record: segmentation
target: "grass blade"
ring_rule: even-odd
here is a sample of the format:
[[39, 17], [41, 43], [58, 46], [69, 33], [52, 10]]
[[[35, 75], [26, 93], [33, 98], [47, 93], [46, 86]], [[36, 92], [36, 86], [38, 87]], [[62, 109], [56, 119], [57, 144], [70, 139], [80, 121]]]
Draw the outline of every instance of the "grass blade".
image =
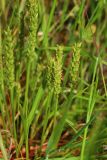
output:
[[53, 130], [53, 131], [49, 140], [47, 148], [47, 154], [51, 151], [55, 149], [57, 146], [59, 140], [64, 127], [68, 112], [69, 108], [70, 107], [73, 95], [72, 92], [71, 93], [67, 102], [67, 104], [65, 108], [64, 109], [62, 117], [58, 124], [57, 124]]
[[43, 95], [43, 89], [44, 88], [40, 87], [35, 98], [33, 103], [32, 108], [28, 116], [27, 122], [28, 120], [28, 126], [30, 126], [34, 118], [36, 110], [37, 110], [38, 106]]

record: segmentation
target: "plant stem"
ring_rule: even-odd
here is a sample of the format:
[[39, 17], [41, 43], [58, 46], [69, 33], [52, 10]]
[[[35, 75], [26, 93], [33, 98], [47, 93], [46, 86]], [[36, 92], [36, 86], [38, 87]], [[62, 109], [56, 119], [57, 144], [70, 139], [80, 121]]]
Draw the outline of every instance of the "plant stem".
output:
[[14, 133], [13, 134], [16, 141], [17, 143], [17, 134], [16, 130], [15, 117], [15, 113], [14, 100], [14, 89], [13, 87], [10, 91], [11, 104], [12, 110], [12, 115], [13, 127], [13, 131]]
[[31, 63], [32, 62], [28, 61], [27, 68], [27, 73], [26, 77], [27, 75], [26, 79], [26, 83], [25, 94], [24, 105], [23, 109], [24, 108], [25, 122], [25, 127], [24, 125], [25, 131], [25, 135], [26, 135], [25, 137], [26, 141], [25, 139], [26, 145], [26, 159], [28, 160], [29, 158], [29, 153], [28, 140], [29, 130], [27, 122], [28, 110], [28, 95], [29, 87], [30, 73]]
[[55, 97], [55, 105], [54, 108], [55, 106], [54, 111], [54, 128], [56, 126], [57, 116], [58, 103], [58, 95], [55, 95], [54, 99]]
[[50, 110], [49, 111], [50, 107], [50, 106], [52, 98], [53, 92], [49, 93], [47, 100], [46, 109], [44, 120], [44, 124], [43, 122], [44, 126], [43, 124], [43, 130], [41, 140], [41, 148], [45, 140], [45, 133], [48, 122], [49, 118]]

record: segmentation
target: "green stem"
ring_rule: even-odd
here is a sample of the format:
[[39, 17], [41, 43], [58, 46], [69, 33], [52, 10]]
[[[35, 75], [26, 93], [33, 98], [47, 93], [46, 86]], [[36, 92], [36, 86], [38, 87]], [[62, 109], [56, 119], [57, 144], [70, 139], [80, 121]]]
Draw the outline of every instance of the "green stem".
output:
[[27, 67], [27, 74], [26, 81], [25, 94], [24, 104], [24, 108], [25, 122], [24, 127], [25, 133], [26, 137], [25, 135], [26, 150], [26, 159], [28, 160], [29, 158], [29, 153], [28, 140], [29, 131], [27, 122], [28, 110], [28, 95], [29, 87], [30, 73], [31, 63], [29, 60]]
[[54, 108], [55, 106], [54, 111], [54, 128], [56, 126], [57, 116], [58, 103], [58, 95], [55, 95], [54, 99], [55, 97], [55, 105]]
[[27, 123], [26, 126], [26, 160], [29, 160], [29, 144], [28, 139], [29, 131]]
[[50, 110], [49, 111], [50, 107], [50, 106], [52, 98], [53, 92], [49, 93], [47, 100], [46, 108], [44, 120], [43, 127], [43, 129], [41, 141], [41, 148], [45, 140], [45, 134], [46, 128], [48, 123]]
[[44, 38], [43, 43], [45, 47], [48, 46], [48, 34], [49, 30], [53, 17], [56, 6], [57, 2], [57, 0], [54, 0], [52, 6], [52, 7], [48, 21], [45, 32], [44, 31], [45, 35], [44, 33]]
[[14, 133], [13, 134], [16, 141], [17, 143], [17, 136], [16, 131], [15, 118], [15, 113], [14, 100], [14, 88], [10, 89], [10, 97], [11, 101], [12, 113], [12, 117], [13, 127], [13, 131]]
[[30, 74], [31, 62], [29, 60], [27, 67], [27, 75], [26, 80], [25, 93], [24, 103], [23, 107], [24, 109], [24, 113], [26, 116], [27, 118], [28, 110], [28, 96], [29, 84]]

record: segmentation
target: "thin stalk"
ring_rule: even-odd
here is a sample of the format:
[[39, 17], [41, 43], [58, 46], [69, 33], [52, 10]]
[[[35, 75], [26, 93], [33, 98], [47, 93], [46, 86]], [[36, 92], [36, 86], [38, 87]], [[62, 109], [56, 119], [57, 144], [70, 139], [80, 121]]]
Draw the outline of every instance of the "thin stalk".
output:
[[67, 9], [68, 9], [69, 1], [70, 0], [66, 0], [63, 5], [63, 7], [61, 19], [61, 23], [60, 24], [62, 29], [66, 15]]
[[0, 95], [0, 108], [2, 116], [3, 121], [3, 125], [6, 130], [5, 116], [4, 108], [4, 104], [2, 103], [2, 99]]
[[28, 110], [28, 96], [29, 86], [30, 76], [31, 62], [29, 61], [27, 65], [27, 74], [26, 81], [25, 92], [24, 105], [23, 109], [24, 108], [25, 122], [24, 127], [25, 133], [26, 137], [25, 135], [26, 150], [26, 159], [28, 160], [29, 158], [29, 153], [28, 140], [28, 136], [29, 132], [28, 129], [29, 131], [27, 122]]
[[1, 75], [0, 82], [0, 93], [1, 91], [0, 96], [0, 106], [2, 114], [3, 120], [3, 125], [6, 126], [5, 123], [5, 119], [4, 108], [4, 104], [2, 102], [3, 97], [2, 96], [4, 90], [3, 79], [3, 70], [2, 57], [2, 39], [1, 26], [1, 16], [0, 18], [0, 75], [1, 73], [0, 77]]
[[29, 144], [28, 139], [29, 131], [27, 123], [26, 125], [26, 138], [25, 136], [26, 140], [25, 139], [26, 147], [26, 160], [29, 160], [29, 146], [28, 142]]
[[57, 0], [54, 0], [53, 3], [52, 7], [48, 21], [48, 23], [46, 27], [44, 38], [43, 43], [45, 47], [48, 46], [48, 34], [49, 30], [53, 17], [56, 6]]
[[27, 65], [27, 73], [26, 77], [27, 75], [26, 80], [25, 93], [24, 103], [23, 107], [24, 109], [24, 113], [26, 116], [27, 118], [28, 110], [28, 94], [29, 86], [30, 74], [31, 62], [29, 61]]
[[54, 128], [56, 125], [57, 119], [57, 115], [58, 103], [58, 95], [55, 95], [54, 99], [55, 97], [54, 101], [55, 100], [54, 113]]
[[46, 108], [44, 120], [43, 126], [43, 130], [41, 140], [41, 148], [43, 144], [45, 140], [45, 138], [44, 137], [46, 136], [44, 136], [45, 134], [45, 133], [47, 126], [49, 118], [50, 112], [50, 106], [52, 98], [52, 94], [53, 96], [52, 92], [50, 93], [49, 94], [47, 100]]
[[13, 127], [13, 131], [14, 133], [13, 134], [16, 141], [17, 143], [17, 136], [16, 131], [15, 118], [15, 113], [14, 100], [14, 89], [13, 87], [10, 91], [11, 104], [12, 110], [12, 115]]
[[105, 92], [106, 98], [107, 96], [107, 89], [105, 80], [103, 70], [102, 64], [100, 63], [101, 72], [102, 78], [103, 83]]

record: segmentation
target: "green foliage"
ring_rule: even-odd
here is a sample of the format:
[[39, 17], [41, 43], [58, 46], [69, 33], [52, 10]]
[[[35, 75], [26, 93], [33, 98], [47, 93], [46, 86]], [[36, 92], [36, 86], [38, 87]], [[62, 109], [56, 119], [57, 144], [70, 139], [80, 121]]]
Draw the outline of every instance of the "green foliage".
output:
[[[106, 83], [107, 79], [106, 73], [107, 61], [106, 63], [107, 37], [107, 16], [106, 1], [91, 1], [63, 0], [59, 1], [55, 0], [20, 0], [16, 1], [2, 0], [0, 2], [0, 87], [0, 156], [4, 159], [24, 159], [28, 160], [32, 159], [55, 160], [92, 160], [102, 160], [107, 158], [106, 150], [107, 142], [107, 133], [106, 124], [107, 120], [106, 116], [107, 94], [107, 87]], [[101, 120], [103, 116], [104, 120]]]

